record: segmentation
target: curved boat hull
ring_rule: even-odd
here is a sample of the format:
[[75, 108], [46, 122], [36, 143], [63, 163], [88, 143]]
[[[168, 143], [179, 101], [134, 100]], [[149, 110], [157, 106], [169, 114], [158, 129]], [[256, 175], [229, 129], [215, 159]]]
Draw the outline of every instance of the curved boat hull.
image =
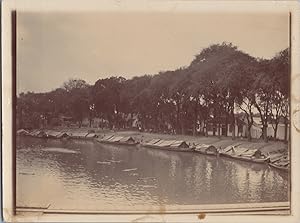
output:
[[171, 151], [184, 152], [191, 152], [193, 151], [189, 148], [175, 148], [167, 146], [168, 147], [162, 147], [158, 146], [150, 145], [141, 144], [141, 146], [148, 148], [156, 149], [165, 150]]
[[269, 160], [268, 156], [267, 158], [254, 158], [242, 156], [237, 156], [224, 153], [220, 153], [220, 155], [234, 159], [236, 159], [249, 162], [261, 163], [265, 163], [269, 161]]
[[139, 142], [131, 143], [127, 143], [117, 142], [113, 142], [101, 141], [95, 140], [99, 143], [107, 144], [114, 145], [121, 145], [125, 146], [123, 145], [128, 146], [135, 146], [139, 144]]
[[289, 169], [289, 167], [278, 166], [278, 165], [271, 163], [269, 163], [270, 166], [279, 170], [284, 171], [288, 171]]

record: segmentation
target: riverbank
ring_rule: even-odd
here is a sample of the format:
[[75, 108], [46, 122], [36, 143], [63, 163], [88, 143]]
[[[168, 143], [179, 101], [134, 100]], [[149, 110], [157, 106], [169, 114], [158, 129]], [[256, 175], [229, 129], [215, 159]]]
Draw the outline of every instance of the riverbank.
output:
[[106, 129], [88, 128], [63, 128], [54, 128], [59, 131], [74, 132], [83, 132], [94, 131], [99, 137], [103, 137], [105, 135], [112, 135], [129, 136], [133, 137], [136, 141], [140, 142], [144, 142], [149, 141], [153, 139], [174, 140], [182, 140], [192, 144], [207, 144], [212, 145], [219, 149], [223, 149], [229, 146], [238, 144], [242, 147], [250, 149], [259, 149], [264, 155], [275, 153], [288, 153], [288, 144], [281, 141], [273, 141], [265, 142], [259, 139], [254, 139], [250, 142], [244, 138], [237, 138], [234, 140], [231, 139], [231, 137], [225, 137], [211, 136], [207, 137], [203, 136], [179, 135], [174, 135], [158, 133], [141, 132], [137, 131], [125, 130], [115, 131]]

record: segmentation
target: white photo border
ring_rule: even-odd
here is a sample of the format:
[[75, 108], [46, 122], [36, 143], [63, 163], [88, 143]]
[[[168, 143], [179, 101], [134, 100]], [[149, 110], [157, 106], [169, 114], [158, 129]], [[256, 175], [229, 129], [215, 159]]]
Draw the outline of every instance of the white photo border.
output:
[[[2, 129], [3, 133], [2, 144], [2, 176], [3, 216], [5, 221], [33, 222], [34, 221], [85, 222], [89, 221], [94, 222], [121, 222], [138, 221], [155, 222], [159, 221], [174, 222], [197, 222], [201, 221], [210, 222], [232, 222], [236, 221], [241, 222], [300, 222], [300, 170], [300, 141], [300, 46], [299, 41], [300, 31], [300, 4], [296, 1], [197, 1], [137, 0], [87, 0], [83, 1], [73, 0], [53, 0], [49, 1], [31, 0], [7, 0], [2, 2], [2, 112]], [[291, 17], [291, 119], [291, 204], [291, 214], [288, 216], [270, 215], [250, 215], [234, 213], [230, 214], [217, 214], [204, 216], [200, 209], [196, 214], [172, 214], [163, 212], [160, 214], [128, 214], [124, 213], [106, 214], [44, 214], [38, 213], [30, 215], [14, 215], [13, 195], [12, 146], [12, 123], [13, 119], [12, 104], [12, 46], [11, 17], [12, 11], [21, 11], [44, 12], [48, 11], [59, 12], [88, 12], [92, 11], [101, 12], [105, 11], [124, 12], [131, 12], [135, 11], [144, 12], [156, 11], [167, 12], [197, 12], [201, 13], [218, 12], [238, 13], [251, 12], [283, 12], [290, 13]]]

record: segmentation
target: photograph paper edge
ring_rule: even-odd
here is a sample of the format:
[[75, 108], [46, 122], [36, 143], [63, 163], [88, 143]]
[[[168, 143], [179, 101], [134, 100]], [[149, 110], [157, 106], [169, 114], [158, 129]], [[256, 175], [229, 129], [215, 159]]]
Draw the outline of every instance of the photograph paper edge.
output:
[[[149, 214], [125, 215], [127, 214], [105, 215], [82, 215], [79, 217], [76, 215], [24, 216], [13, 215], [12, 184], [12, 152], [11, 148], [12, 136], [11, 124], [12, 122], [12, 102], [11, 98], [12, 94], [12, 65], [11, 54], [12, 50], [11, 37], [11, 19], [10, 15], [13, 10], [22, 11], [49, 11], [64, 10], [80, 12], [80, 6], [83, 6], [81, 10], [118, 11], [142, 11], [153, 10], [180, 11], [181, 9], [188, 12], [193, 11], [205, 12], [205, 5], [207, 8], [207, 12], [213, 12], [213, 5], [216, 11], [226, 11], [239, 12], [244, 9], [245, 10], [255, 12], [257, 11], [257, 4], [263, 4], [259, 11], [272, 11], [276, 12], [285, 11], [291, 13], [291, 75], [291, 148], [298, 148], [300, 144], [300, 131], [298, 124], [300, 121], [300, 86], [295, 85], [300, 82], [300, 49], [299, 39], [300, 13], [299, 2], [293, 1], [279, 1], [275, 2], [267, 1], [260, 3], [254, 1], [236, 2], [222, 1], [212, 2], [196, 1], [190, 2], [176, 1], [172, 2], [160, 1], [129, 1], [119, 2], [106, 0], [101, 3], [94, 1], [72, 1], [72, 7], [68, 7], [71, 2], [66, 0], [42, 2], [34, 0], [14, 1], [3, 1], [2, 6], [2, 108], [2, 182], [2, 215], [5, 221], [9, 222], [14, 221], [79, 221], [101, 221], [105, 222], [110, 221], [132, 221], [136, 220], [147, 221], [177, 221], [180, 219], [183, 221], [199, 221], [199, 214], [189, 214], [175, 215], [165, 213], [161, 215]], [[268, 222], [296, 222], [300, 220], [299, 216], [300, 186], [300, 179], [299, 175], [300, 163], [300, 150], [293, 149], [291, 160], [291, 216], [261, 216], [251, 215], [235, 216], [231, 215], [221, 216], [209, 216], [202, 220], [206, 222], [217, 222], [215, 221], [228, 222], [236, 221], [243, 222], [255, 222], [259, 221]]]

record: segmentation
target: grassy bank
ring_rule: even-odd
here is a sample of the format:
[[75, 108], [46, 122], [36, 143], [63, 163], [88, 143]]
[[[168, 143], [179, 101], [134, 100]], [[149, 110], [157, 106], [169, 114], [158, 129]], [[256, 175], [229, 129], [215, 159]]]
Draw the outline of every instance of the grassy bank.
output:
[[56, 128], [61, 131], [76, 132], [82, 132], [86, 131], [93, 130], [100, 136], [102, 136], [110, 134], [124, 136], [132, 136], [137, 140], [143, 142], [151, 140], [156, 138], [168, 140], [182, 140], [186, 141], [190, 143], [196, 143], [209, 144], [213, 145], [218, 148], [224, 148], [230, 145], [236, 144], [240, 144], [242, 146], [246, 148], [256, 149], [260, 149], [264, 153], [282, 152], [288, 150], [288, 144], [278, 141], [270, 141], [266, 143], [262, 140], [254, 139], [250, 142], [246, 139], [242, 138], [237, 138], [234, 140], [231, 139], [231, 137], [223, 137], [211, 136], [207, 137], [201, 136], [179, 135], [175, 135], [156, 133], [141, 132], [135, 131], [125, 130], [117, 131], [97, 129], [87, 128]]

